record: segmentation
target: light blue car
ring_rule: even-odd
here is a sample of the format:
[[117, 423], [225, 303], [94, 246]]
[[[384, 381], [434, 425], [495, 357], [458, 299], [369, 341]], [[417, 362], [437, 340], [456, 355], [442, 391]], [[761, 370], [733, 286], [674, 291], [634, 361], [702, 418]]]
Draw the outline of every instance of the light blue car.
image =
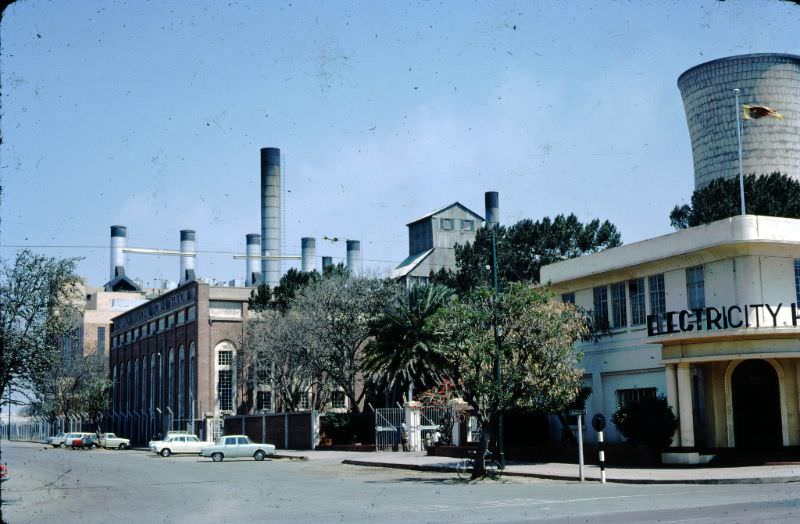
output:
[[202, 457], [209, 457], [215, 462], [219, 462], [226, 458], [230, 458], [251, 457], [258, 461], [261, 461], [268, 456], [274, 454], [276, 447], [271, 444], [254, 443], [246, 435], [231, 435], [220, 438], [213, 446], [209, 446], [202, 449]]

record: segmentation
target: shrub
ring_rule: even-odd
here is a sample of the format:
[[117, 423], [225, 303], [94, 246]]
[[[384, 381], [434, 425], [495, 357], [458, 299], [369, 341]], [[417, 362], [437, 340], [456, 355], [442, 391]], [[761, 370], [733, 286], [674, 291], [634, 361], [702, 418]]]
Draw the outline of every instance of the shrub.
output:
[[329, 413], [320, 417], [320, 430], [321, 436], [329, 438], [337, 445], [352, 444], [359, 442], [363, 444], [374, 443], [374, 416], [370, 414], [334, 413]]
[[669, 446], [677, 426], [677, 419], [667, 403], [666, 399], [663, 395], [658, 397], [630, 402], [620, 406], [614, 414], [612, 420], [618, 430], [625, 438], [627, 442], [633, 445], [648, 445], [656, 449], [663, 449]]

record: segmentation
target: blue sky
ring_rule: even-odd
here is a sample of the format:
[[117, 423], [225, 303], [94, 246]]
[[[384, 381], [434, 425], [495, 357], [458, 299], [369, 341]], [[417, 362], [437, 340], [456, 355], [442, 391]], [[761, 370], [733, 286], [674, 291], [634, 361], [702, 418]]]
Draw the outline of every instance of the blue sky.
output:
[[[667, 215], [674, 204], [687, 201], [693, 189], [691, 148], [676, 77], [686, 69], [713, 58], [756, 52], [799, 53], [800, 7], [781, 1], [671, 2], [342, 2], [118, 2], [50, 1], [19, 1], [6, 10], [2, 23], [2, 224], [0, 257], [12, 258], [20, 245], [51, 247], [34, 249], [55, 256], [83, 256], [79, 269], [95, 286], [107, 281], [109, 225], [127, 225], [130, 246], [177, 249], [179, 229], [196, 228], [200, 251], [197, 263], [198, 274], [219, 279], [243, 278], [245, 265], [229, 254], [244, 251], [244, 234], [259, 231], [259, 148], [280, 147], [285, 165], [285, 250], [298, 254], [300, 236], [318, 237], [318, 255], [344, 256], [345, 245], [323, 242], [323, 235], [361, 240], [365, 268], [385, 272], [408, 255], [406, 222], [456, 200], [483, 214], [483, 191], [499, 190], [502, 222], [574, 212], [582, 219], [609, 218], [628, 243], [671, 231]], [[129, 255], [127, 273], [152, 284], [158, 279], [178, 279], [176, 258]]]

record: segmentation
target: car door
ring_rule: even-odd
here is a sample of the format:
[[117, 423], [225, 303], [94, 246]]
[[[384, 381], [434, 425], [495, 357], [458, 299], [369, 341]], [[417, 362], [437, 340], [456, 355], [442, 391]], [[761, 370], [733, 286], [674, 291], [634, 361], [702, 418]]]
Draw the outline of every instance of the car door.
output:
[[176, 453], [187, 453], [186, 444], [186, 438], [183, 436], [178, 436], [173, 438], [174, 445], [175, 449], [173, 451]]
[[251, 455], [251, 448], [249, 440], [247, 437], [237, 437], [238, 456], [242, 457]]
[[185, 451], [188, 453], [198, 453], [201, 451], [199, 439], [192, 435], [184, 437], [185, 441]]
[[237, 441], [236, 437], [226, 437], [224, 444], [224, 453], [226, 457], [238, 457], [238, 450]]

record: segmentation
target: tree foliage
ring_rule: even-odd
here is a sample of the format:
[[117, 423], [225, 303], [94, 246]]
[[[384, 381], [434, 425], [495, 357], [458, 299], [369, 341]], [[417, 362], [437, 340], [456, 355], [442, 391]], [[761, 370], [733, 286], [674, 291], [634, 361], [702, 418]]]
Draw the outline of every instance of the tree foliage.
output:
[[440, 354], [433, 350], [435, 339], [433, 330], [429, 321], [437, 311], [452, 300], [454, 290], [442, 285], [435, 284], [414, 286], [408, 289], [403, 286], [395, 286], [383, 307], [371, 326], [373, 337], [367, 345], [365, 357], [366, 370], [375, 374], [389, 388], [401, 387], [411, 383], [416, 386], [429, 387], [440, 381], [444, 364]]
[[[496, 298], [489, 288], [481, 287], [454, 301], [440, 311], [432, 320], [437, 338], [436, 347], [446, 365], [443, 371], [452, 382], [454, 390], [472, 407], [484, 431], [483, 448], [488, 447], [489, 433], [495, 429], [498, 414], [510, 408], [519, 407], [551, 412], [560, 410], [574, 400], [580, 389], [581, 371], [577, 368], [581, 355], [574, 347], [575, 342], [588, 333], [586, 317], [572, 306], [555, 299], [549, 292], [524, 283], [513, 283]], [[502, 382], [496, 380], [496, 342], [493, 327], [495, 320], [498, 326], [497, 340], [501, 348]], [[482, 474], [482, 461], [475, 474]]]
[[[739, 178], [735, 177], [727, 179], [715, 179], [706, 186], [693, 192], [690, 204], [675, 206], [670, 214], [671, 225], [677, 229], [693, 227], [741, 214]], [[744, 182], [746, 209], [747, 214], [795, 218], [800, 218], [800, 182], [778, 172], [757, 177], [753, 174], [746, 176]]]
[[[540, 266], [621, 245], [621, 235], [612, 223], [595, 219], [585, 224], [581, 223], [574, 214], [557, 216], [552, 219], [546, 217], [538, 221], [524, 219], [508, 227], [500, 226], [496, 228], [496, 240], [499, 278], [503, 283], [525, 281], [540, 282]], [[475, 242], [456, 246], [455, 253], [458, 272], [455, 279], [459, 290], [466, 290], [489, 284], [491, 275], [487, 266], [492, 261], [492, 229], [480, 228], [476, 233]], [[447, 281], [449, 274], [436, 274], [436, 281]]]
[[286, 313], [266, 316], [264, 321], [270, 326], [264, 326], [261, 339], [255, 337], [249, 342], [251, 350], [257, 355], [258, 366], [269, 367], [272, 363], [285, 365], [276, 369], [299, 370], [299, 374], [293, 380], [303, 377], [307, 381], [315, 381], [328, 387], [342, 390], [355, 411], [359, 411], [365, 392], [363, 385], [364, 371], [364, 349], [371, 335], [371, 327], [389, 295], [390, 289], [382, 280], [352, 276], [346, 271], [333, 270], [324, 273], [321, 278], [315, 279], [299, 290]]
[[634, 445], [648, 445], [656, 449], [664, 449], [669, 446], [678, 424], [675, 416], [663, 395], [658, 397], [629, 402], [620, 406], [611, 418], [613, 422], [621, 434], [625, 437], [627, 442]]
[[7, 389], [12, 383], [21, 389], [26, 389], [33, 377], [60, 365], [61, 352], [59, 346], [59, 338], [71, 332], [75, 300], [79, 295], [80, 279], [75, 273], [77, 259], [58, 259], [35, 254], [27, 250], [19, 251], [13, 266], [4, 262], [0, 268], [0, 397], [4, 397]]
[[87, 355], [67, 353], [61, 357], [59, 365], [36, 370], [30, 377], [28, 393], [31, 401], [31, 413], [52, 421], [59, 417], [66, 417], [79, 414], [85, 415], [99, 426], [102, 415], [109, 407], [112, 384], [108, 377], [108, 364], [106, 358], [95, 353]]

